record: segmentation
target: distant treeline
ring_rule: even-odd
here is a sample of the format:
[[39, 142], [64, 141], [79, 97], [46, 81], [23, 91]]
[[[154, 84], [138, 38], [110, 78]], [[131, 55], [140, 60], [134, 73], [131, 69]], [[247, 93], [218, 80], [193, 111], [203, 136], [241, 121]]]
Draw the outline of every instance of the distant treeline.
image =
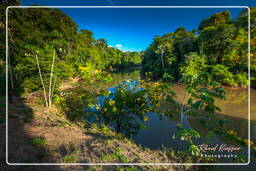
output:
[[[196, 77], [200, 70], [208, 74], [212, 79], [220, 82], [225, 85], [232, 86], [247, 86], [248, 68], [248, 10], [244, 9], [240, 14], [237, 19], [233, 20], [231, 18], [230, 12], [224, 11], [213, 15], [203, 20], [197, 29], [190, 31], [188, 31], [181, 27], [174, 32], [168, 33], [161, 36], [156, 36], [152, 44], [146, 49], [143, 61], [143, 72], [152, 72], [155, 78], [160, 78], [166, 73], [174, 77], [174, 80], [179, 80], [181, 76], [188, 75]], [[256, 75], [256, 7], [251, 7], [251, 24], [250, 28], [251, 32], [251, 76], [255, 81]]]

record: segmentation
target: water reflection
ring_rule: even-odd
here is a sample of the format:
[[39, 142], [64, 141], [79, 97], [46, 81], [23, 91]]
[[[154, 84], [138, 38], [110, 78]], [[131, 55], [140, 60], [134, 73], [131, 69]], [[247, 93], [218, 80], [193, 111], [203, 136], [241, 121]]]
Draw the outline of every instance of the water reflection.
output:
[[187, 145], [186, 143], [179, 144], [179, 141], [176, 139], [172, 139], [172, 133], [177, 132], [176, 123], [175, 121], [171, 121], [166, 117], [162, 117], [164, 118], [160, 119], [159, 115], [155, 113], [148, 113], [147, 115], [149, 119], [147, 123], [148, 127], [147, 129], [141, 130], [138, 133], [134, 138], [136, 143], [149, 148], [154, 149], [158, 149], [162, 147], [162, 146], [169, 147], [173, 146], [172, 147], [179, 150], [183, 150]]

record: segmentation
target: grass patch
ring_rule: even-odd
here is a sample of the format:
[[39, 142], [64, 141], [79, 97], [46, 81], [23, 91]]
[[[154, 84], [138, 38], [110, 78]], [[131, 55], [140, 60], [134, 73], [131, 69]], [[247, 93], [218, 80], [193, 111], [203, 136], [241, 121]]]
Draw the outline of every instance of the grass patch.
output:
[[78, 160], [76, 155], [68, 155], [63, 158], [63, 162], [68, 163], [76, 163], [77, 161]]
[[93, 168], [88, 168], [90, 169], [86, 169], [86, 171], [97, 171], [97, 169]]
[[41, 146], [42, 145], [46, 144], [46, 140], [44, 138], [40, 137], [36, 138], [33, 138], [31, 141], [32, 144], [35, 145]]
[[67, 125], [71, 126], [71, 123], [70, 123], [66, 121], [59, 121], [59, 124], [65, 126], [63, 125]]
[[137, 171], [138, 169], [136, 167], [132, 166], [133, 167], [120, 168], [118, 168], [118, 171]]
[[106, 154], [101, 156], [100, 159], [104, 161], [111, 161], [113, 160], [125, 163], [128, 163], [129, 161], [129, 159], [122, 154], [120, 149], [116, 149], [115, 152], [114, 152], [110, 154]]
[[80, 152], [77, 150], [75, 151], [74, 151], [71, 153], [63, 157], [63, 162], [66, 163], [76, 163], [78, 160], [78, 156], [76, 155]]
[[112, 140], [105, 139], [107, 140], [103, 140], [102, 143], [103, 144], [107, 146], [108, 146], [112, 143], [110, 141]]
[[111, 131], [109, 127], [105, 126], [104, 126], [100, 128], [101, 131], [107, 133]]

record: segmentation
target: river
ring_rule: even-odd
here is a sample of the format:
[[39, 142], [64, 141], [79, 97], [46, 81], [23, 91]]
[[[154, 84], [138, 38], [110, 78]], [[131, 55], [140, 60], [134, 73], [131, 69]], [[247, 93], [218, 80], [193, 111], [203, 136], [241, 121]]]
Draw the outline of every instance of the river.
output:
[[[176, 126], [180, 121], [180, 116], [176, 116], [173, 118], [171, 118], [164, 116], [160, 118], [158, 113], [151, 112], [146, 114], [148, 116], [148, 120], [146, 123], [147, 128], [138, 131], [136, 135], [133, 137], [136, 144], [152, 149], [160, 149], [164, 147], [170, 147], [176, 150], [184, 151], [188, 146], [188, 142], [182, 142], [177, 139], [173, 139], [172, 136], [177, 130]], [[234, 89], [230, 88], [224, 88], [226, 91], [226, 100], [216, 100], [216, 104], [222, 110], [219, 112], [214, 114], [216, 119], [226, 120], [227, 122], [225, 129], [232, 130], [238, 133], [236, 134], [243, 139], [248, 139], [248, 125], [249, 121], [248, 108], [248, 89], [244, 88], [238, 88]], [[213, 136], [209, 141], [205, 137], [208, 130], [201, 125], [200, 119], [196, 118], [185, 119], [187, 126], [196, 130], [201, 134], [201, 138], [194, 140], [195, 145], [206, 144], [212, 146], [218, 144], [236, 145], [242, 148], [238, 153], [231, 153], [244, 156], [247, 161], [248, 147], [238, 145], [231, 141], [229, 141], [225, 138], [217, 136]], [[114, 87], [119, 83], [124, 80], [133, 80], [140, 79], [140, 70], [136, 69], [137, 70], [124, 69], [124, 70], [112, 73], [113, 80], [108, 86], [109, 88]], [[253, 89], [250, 90], [251, 98], [250, 125], [251, 135], [251, 139], [255, 144], [256, 136], [256, 105], [252, 105], [256, 103], [256, 91]], [[179, 84], [174, 84], [172, 87], [174, 92], [177, 94], [175, 100], [179, 103], [181, 103], [186, 93], [184, 86]], [[168, 105], [161, 105], [161, 108], [168, 109]], [[220, 162], [231, 162], [225, 159]], [[221, 154], [227, 154], [226, 152]]]
[[[228, 129], [236, 131], [238, 136], [242, 137], [244, 139], [248, 138], [248, 89], [244, 88], [230, 89], [232, 88], [224, 88], [226, 91], [226, 100], [217, 100], [216, 102], [217, 106], [221, 108], [221, 112], [214, 114], [217, 119], [222, 119], [228, 121], [227, 127]], [[163, 147], [171, 147], [177, 150], [184, 150], [186, 143], [181, 143], [177, 140], [172, 140], [172, 134], [177, 131], [176, 124], [179, 123], [179, 118], [171, 119], [165, 117], [161, 120], [158, 115], [154, 113], [149, 113], [148, 115], [149, 119], [147, 123], [148, 129], [140, 130], [134, 138], [135, 142], [140, 145], [151, 149], [159, 149]], [[121, 81], [125, 79], [140, 79], [140, 70], [125, 70], [122, 72], [112, 73], [113, 79], [113, 86], [117, 84]], [[256, 105], [252, 105], [256, 103], [256, 91], [253, 89], [251, 89], [251, 120], [250, 118], [251, 126], [251, 138], [255, 143], [256, 137]], [[199, 119], [193, 118], [188, 119], [188, 123], [192, 128], [197, 130], [202, 136], [205, 136], [207, 131], [199, 122]], [[173, 88], [176, 94], [176, 100], [180, 103], [185, 93], [185, 89], [183, 85], [175, 84], [174, 83]], [[216, 137], [215, 143], [225, 142], [225, 140]], [[204, 144], [203, 139], [197, 141]]]

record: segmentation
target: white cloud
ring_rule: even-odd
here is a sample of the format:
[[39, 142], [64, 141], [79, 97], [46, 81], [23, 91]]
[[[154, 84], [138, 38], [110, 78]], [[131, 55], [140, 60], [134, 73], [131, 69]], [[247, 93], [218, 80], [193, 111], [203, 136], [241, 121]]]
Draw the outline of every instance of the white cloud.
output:
[[119, 49], [123, 46], [120, 44], [116, 44], [115, 47]]

